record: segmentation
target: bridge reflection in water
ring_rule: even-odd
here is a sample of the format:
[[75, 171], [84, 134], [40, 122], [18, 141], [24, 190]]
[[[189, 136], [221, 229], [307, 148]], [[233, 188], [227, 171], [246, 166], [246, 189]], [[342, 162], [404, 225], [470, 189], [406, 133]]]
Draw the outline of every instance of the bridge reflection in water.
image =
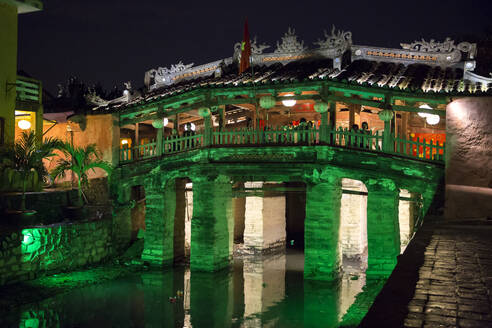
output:
[[[9, 326], [32, 327], [75, 326], [110, 327], [328, 327], [337, 327], [346, 318], [347, 323], [356, 323], [366, 312], [373, 300], [359, 295], [358, 299], [365, 299], [364, 303], [352, 305], [357, 294], [361, 292], [365, 282], [365, 276], [361, 271], [343, 275], [338, 281], [328, 282], [307, 281], [303, 280], [303, 253], [289, 250], [286, 254], [269, 255], [262, 257], [237, 259], [231, 269], [212, 273], [192, 272], [182, 266], [164, 271], [152, 271], [136, 273], [129, 277], [77, 290], [45, 300], [39, 303], [25, 307], [18, 313], [13, 313], [8, 322], [3, 322]], [[378, 290], [366, 290], [365, 294], [376, 295]], [[368, 284], [377, 289], [380, 285]], [[350, 313], [346, 314], [351, 304]]]

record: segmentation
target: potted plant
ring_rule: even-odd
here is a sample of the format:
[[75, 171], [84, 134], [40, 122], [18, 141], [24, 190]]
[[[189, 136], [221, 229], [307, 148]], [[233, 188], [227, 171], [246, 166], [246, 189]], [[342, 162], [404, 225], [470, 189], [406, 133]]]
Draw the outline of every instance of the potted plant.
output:
[[26, 192], [29, 186], [31, 189], [36, 190], [36, 186], [49, 175], [43, 163], [43, 159], [51, 157], [55, 155], [54, 150], [61, 145], [61, 141], [56, 138], [49, 138], [45, 139], [41, 142], [37, 141], [36, 134], [32, 131], [22, 133], [19, 140], [12, 146], [3, 149], [3, 177], [9, 185], [8, 189], [14, 190], [19, 187], [22, 193], [20, 207], [16, 209], [11, 207], [6, 209], [7, 216], [19, 223], [32, 223], [36, 210], [26, 209]]
[[73, 218], [83, 216], [83, 207], [88, 201], [83, 191], [82, 187], [88, 185], [88, 173], [90, 170], [95, 171], [95, 168], [100, 168], [107, 172], [109, 179], [112, 169], [111, 164], [103, 160], [101, 160], [95, 144], [90, 144], [84, 147], [76, 147], [67, 142], [63, 142], [58, 148], [65, 156], [65, 158], [59, 158], [51, 174], [54, 181], [57, 177], [64, 178], [67, 171], [71, 171], [76, 175], [77, 179], [78, 195], [76, 203], [72, 204], [66, 208], [66, 215]]

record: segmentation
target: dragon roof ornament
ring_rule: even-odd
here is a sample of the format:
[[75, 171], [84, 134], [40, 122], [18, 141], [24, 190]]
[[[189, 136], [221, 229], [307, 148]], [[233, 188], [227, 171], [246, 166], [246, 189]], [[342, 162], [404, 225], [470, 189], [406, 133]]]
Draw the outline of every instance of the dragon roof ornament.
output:
[[297, 39], [297, 36], [294, 29], [290, 27], [289, 27], [287, 32], [286, 32], [282, 38], [282, 43], [280, 44], [277, 40], [277, 46], [274, 52], [275, 53], [295, 53], [302, 52], [308, 49], [304, 45], [304, 41], [300, 41], [300, 43]]
[[424, 39], [409, 44], [403, 43], [400, 44], [403, 49], [412, 50], [422, 52], [448, 53], [455, 52], [453, 51], [458, 50], [465, 53], [469, 53], [470, 58], [474, 57], [476, 49], [476, 45], [472, 43], [466, 42], [462, 42], [458, 44], [454, 44], [456, 42], [448, 37], [442, 42], [438, 42], [433, 39], [429, 41], [425, 41]]
[[165, 67], [161, 67], [147, 71], [146, 78], [153, 78], [157, 83], [162, 84], [172, 84], [173, 82], [172, 78], [176, 75], [192, 67], [195, 63], [191, 63], [186, 65], [181, 61], [173, 66], [172, 64], [170, 68]]
[[342, 48], [347, 49], [352, 43], [352, 33], [349, 31], [344, 31], [340, 30], [336, 31], [335, 27], [333, 24], [330, 36], [325, 30], [324, 32], [325, 40], [318, 39], [314, 44], [318, 45], [320, 49], [327, 49]]

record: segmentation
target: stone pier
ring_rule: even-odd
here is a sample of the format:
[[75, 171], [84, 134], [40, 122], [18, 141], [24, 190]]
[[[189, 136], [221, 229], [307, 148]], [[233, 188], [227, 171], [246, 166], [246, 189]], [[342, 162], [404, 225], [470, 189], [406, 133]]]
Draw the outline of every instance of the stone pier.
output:
[[[285, 213], [286, 205], [285, 195], [277, 193], [272, 193], [264, 192], [262, 196], [247, 196], [245, 202], [244, 247], [255, 252], [263, 252], [283, 248], [285, 244], [286, 232], [286, 217]], [[245, 188], [262, 188], [265, 184], [262, 182], [245, 182]]]
[[402, 254], [410, 240], [412, 236], [414, 231], [415, 215], [415, 201], [411, 200], [413, 195], [407, 190], [402, 189], [399, 194], [400, 198], [399, 203], [398, 211], [400, 235], [401, 249]]
[[397, 257], [400, 253], [400, 238], [398, 214], [399, 196], [399, 191], [394, 182], [389, 179], [370, 179], [365, 183], [368, 190], [367, 217], [368, 257], [368, 268], [366, 272], [367, 275], [390, 275], [397, 262]]
[[367, 251], [367, 195], [357, 194], [354, 192], [367, 192], [367, 189], [361, 181], [343, 178], [342, 181], [342, 188], [352, 193], [345, 192], [342, 194], [341, 207], [341, 250], [344, 257], [351, 258], [359, 258]]
[[187, 206], [185, 194], [186, 179], [176, 179], [176, 205], [174, 221], [174, 260], [178, 261], [185, 257], [185, 226], [186, 206]]
[[220, 175], [216, 177], [198, 176], [192, 179], [193, 183], [193, 216], [191, 224], [191, 244], [190, 265], [191, 271], [206, 271], [210, 272], [218, 270], [228, 266], [232, 257], [234, 229], [234, 221], [232, 213], [232, 186], [228, 177]]
[[307, 279], [320, 280], [332, 280], [338, 277], [340, 260], [339, 243], [340, 212], [341, 198], [341, 179], [326, 174], [326, 179], [317, 178], [313, 181], [307, 183], [306, 202], [305, 237], [305, 256], [304, 277]]
[[152, 265], [172, 265], [174, 261], [174, 226], [176, 203], [176, 187], [175, 180], [169, 180], [163, 189], [153, 186], [146, 186], [145, 190], [146, 194], [146, 211], [145, 222], [146, 230], [144, 240], [144, 249], [142, 255], [142, 260]]

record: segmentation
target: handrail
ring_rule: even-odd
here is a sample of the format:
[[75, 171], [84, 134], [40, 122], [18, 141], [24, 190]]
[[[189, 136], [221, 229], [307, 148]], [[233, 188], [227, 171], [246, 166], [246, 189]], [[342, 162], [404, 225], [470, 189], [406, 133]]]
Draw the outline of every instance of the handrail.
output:
[[206, 134], [191, 134], [195, 132], [188, 132], [186, 136], [179, 136], [175, 135], [163, 138], [161, 146], [154, 141], [150, 143], [130, 148], [120, 148], [120, 162], [124, 163], [164, 155], [178, 153], [210, 146], [215, 147], [246, 146], [260, 145], [269, 146], [303, 146], [328, 145], [345, 148], [360, 149], [366, 151], [378, 152], [418, 159], [442, 162], [444, 157], [445, 144], [427, 140], [417, 141], [408, 139], [403, 136], [391, 136], [388, 147], [383, 147], [384, 139], [384, 131], [360, 130], [356, 131], [345, 128], [331, 129], [327, 127], [308, 126], [293, 128], [282, 126], [274, 126], [263, 129], [244, 128], [226, 129], [217, 128], [211, 131], [210, 137], [206, 138]]

